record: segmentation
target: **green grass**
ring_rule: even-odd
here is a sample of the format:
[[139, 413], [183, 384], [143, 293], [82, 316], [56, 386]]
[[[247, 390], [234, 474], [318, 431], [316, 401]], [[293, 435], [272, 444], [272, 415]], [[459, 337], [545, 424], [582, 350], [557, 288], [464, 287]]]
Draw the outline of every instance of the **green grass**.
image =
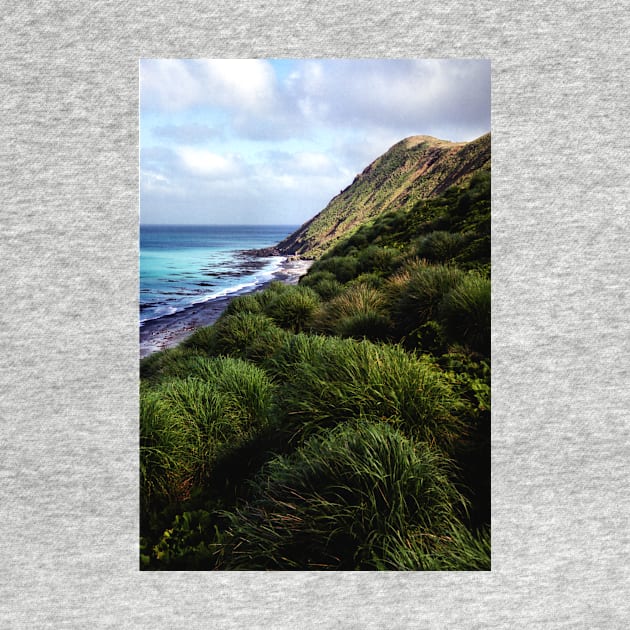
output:
[[490, 280], [472, 272], [464, 277], [452, 290], [445, 295], [439, 306], [439, 319], [442, 323], [447, 334], [453, 341], [464, 344], [486, 356], [490, 355], [491, 284]]
[[287, 333], [280, 328], [268, 317], [264, 314], [239, 310], [235, 315], [224, 314], [213, 326], [196, 331], [184, 344], [189, 347], [212, 356], [229, 356], [258, 362], [271, 355], [282, 342]]
[[285, 429], [293, 432], [295, 438], [302, 439], [307, 435], [324, 427], [330, 427], [359, 415], [372, 417], [398, 426], [408, 435], [445, 448], [460, 435], [462, 428], [457, 416], [458, 402], [447, 377], [429, 359], [411, 356], [398, 346], [330, 337], [299, 334], [287, 339], [277, 353], [265, 364], [270, 373], [280, 384], [280, 406], [284, 413]]
[[414, 570], [437, 564], [452, 531], [461, 528], [457, 515], [465, 503], [450, 481], [444, 459], [425, 445], [413, 443], [392, 427], [382, 424], [359, 421], [350, 425], [341, 426], [330, 433], [312, 438], [288, 457], [278, 457], [265, 466], [254, 483], [252, 499], [231, 515], [232, 551], [226, 562], [226, 569], [261, 569], [368, 570], [375, 569]]
[[318, 330], [343, 337], [365, 338], [373, 340], [385, 339], [389, 333], [390, 322], [386, 307], [386, 301], [384, 295], [376, 289], [366, 284], [356, 284], [351, 285], [342, 293], [325, 304], [315, 325]]
[[156, 495], [165, 501], [180, 501], [186, 498], [192, 484], [197, 484], [206, 480], [220, 457], [253, 439], [268, 428], [271, 420], [274, 387], [264, 371], [250, 363], [236, 359], [194, 357], [191, 361], [190, 374], [186, 379], [174, 378], [142, 392], [140, 401], [141, 473], [143, 502], [151, 502]]
[[414, 262], [409, 264], [391, 279], [387, 288], [392, 306], [392, 316], [397, 324], [397, 329], [400, 335], [407, 335], [429, 321], [436, 319], [439, 307], [445, 295], [460, 283], [466, 274], [456, 267], [443, 265], [431, 265], [420, 262]]
[[291, 286], [269, 301], [265, 308], [265, 313], [275, 321], [280, 327], [293, 332], [297, 332], [310, 329], [321, 303], [319, 295], [311, 288], [304, 286]]

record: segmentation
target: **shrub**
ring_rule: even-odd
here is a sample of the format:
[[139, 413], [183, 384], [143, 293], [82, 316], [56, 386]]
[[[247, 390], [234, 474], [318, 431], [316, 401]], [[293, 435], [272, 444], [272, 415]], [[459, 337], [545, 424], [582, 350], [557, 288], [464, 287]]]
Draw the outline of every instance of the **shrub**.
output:
[[463, 506], [463, 500], [449, 480], [443, 458], [424, 444], [414, 444], [393, 428], [383, 424], [362, 422], [351, 426], [343, 425], [326, 435], [314, 436], [289, 457], [278, 457], [267, 464], [254, 483], [252, 500], [231, 515], [232, 554], [227, 558], [227, 569], [297, 569], [362, 570], [371, 569], [416, 570], [439, 561], [432, 557], [454, 529], [460, 527], [455, 511]]
[[318, 294], [309, 287], [295, 286], [290, 286], [287, 290], [282, 292], [269, 302], [265, 309], [266, 314], [272, 318], [277, 324], [283, 328], [296, 332], [308, 329], [312, 323], [313, 319], [319, 308], [321, 302]]
[[329, 337], [299, 334], [287, 339], [280, 349], [266, 364], [270, 373], [283, 383], [279, 395], [280, 405], [284, 411], [286, 426], [298, 439], [322, 427], [329, 427], [362, 414], [399, 425], [404, 432], [419, 439], [445, 446], [449, 445], [461, 431], [459, 420], [455, 417], [456, 400], [447, 378], [435, 365], [425, 358], [411, 356], [397, 346]]
[[491, 285], [490, 280], [475, 273], [469, 273], [444, 297], [439, 308], [439, 318], [443, 325], [448, 336], [453, 340], [467, 345], [472, 349], [489, 357], [490, 350], [491, 294]]

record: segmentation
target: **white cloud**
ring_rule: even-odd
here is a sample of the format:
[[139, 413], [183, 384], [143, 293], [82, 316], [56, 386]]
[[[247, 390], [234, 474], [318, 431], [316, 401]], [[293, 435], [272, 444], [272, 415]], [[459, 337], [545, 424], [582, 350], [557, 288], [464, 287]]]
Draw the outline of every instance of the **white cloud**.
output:
[[141, 102], [144, 107], [176, 111], [203, 105], [215, 106], [253, 113], [270, 110], [277, 100], [275, 75], [268, 61], [248, 59], [214, 60], [205, 59], [191, 60], [157, 59], [148, 60], [141, 61]]
[[207, 150], [194, 147], [177, 147], [175, 151], [179, 158], [184, 169], [189, 173], [214, 179], [222, 179], [230, 177], [239, 177], [242, 173], [242, 167], [238, 158], [233, 155], [224, 156]]

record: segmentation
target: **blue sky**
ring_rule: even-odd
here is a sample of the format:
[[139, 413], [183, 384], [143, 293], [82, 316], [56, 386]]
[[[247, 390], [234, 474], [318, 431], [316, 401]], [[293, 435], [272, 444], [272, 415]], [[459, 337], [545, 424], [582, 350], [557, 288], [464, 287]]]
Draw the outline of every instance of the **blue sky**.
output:
[[373, 160], [404, 137], [425, 134], [452, 141], [468, 141], [490, 131], [490, 64], [488, 60], [344, 59], [212, 60], [145, 59], [140, 61], [140, 211], [142, 224], [301, 224], [322, 210], [328, 202]]

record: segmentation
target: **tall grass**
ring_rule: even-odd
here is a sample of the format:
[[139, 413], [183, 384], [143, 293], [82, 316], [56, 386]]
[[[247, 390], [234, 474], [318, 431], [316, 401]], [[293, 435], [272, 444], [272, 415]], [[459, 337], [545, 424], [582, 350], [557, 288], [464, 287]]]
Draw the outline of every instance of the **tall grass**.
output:
[[280, 293], [265, 306], [265, 313], [283, 328], [295, 332], [309, 330], [320, 307], [321, 301], [317, 293], [307, 286], [291, 286], [286, 290]]
[[[423, 444], [414, 444], [393, 428], [383, 424], [363, 422], [339, 427], [330, 433], [312, 438], [288, 457], [278, 457], [267, 464], [254, 482], [252, 499], [232, 516], [233, 551], [227, 562], [227, 569], [313, 569], [320, 570], [419, 569], [431, 561], [434, 552], [453, 529], [459, 527], [457, 512], [465, 502], [449, 481], [443, 458]], [[407, 551], [413, 541], [413, 554]]]
[[334, 334], [344, 337], [367, 338], [372, 340], [385, 339], [389, 331], [390, 323], [386, 310], [386, 302], [382, 293], [368, 285], [362, 284], [354, 284], [341, 294], [327, 303], [320, 314], [317, 323], [317, 328], [323, 332]]
[[470, 272], [452, 290], [445, 295], [439, 307], [439, 318], [442, 323], [447, 334], [452, 340], [467, 345], [472, 349], [489, 357], [490, 351], [491, 295], [491, 284], [489, 279], [483, 277], [476, 273]]
[[158, 494], [165, 501], [183, 498], [183, 490], [191, 482], [199, 483], [207, 478], [219, 458], [253, 439], [268, 427], [270, 422], [274, 388], [264, 371], [250, 363], [230, 358], [209, 359], [196, 357], [191, 372], [194, 376], [183, 379], [174, 378], [152, 390], [145, 390], [142, 395], [140, 421], [142, 483], [144, 501], [149, 501]]
[[358, 260], [354, 257], [350, 256], [329, 256], [316, 261], [309, 271], [313, 273], [323, 271], [328, 271], [334, 274], [335, 278], [341, 283], [345, 283], [354, 278], [358, 274], [359, 268]]
[[304, 286], [312, 288], [323, 300], [330, 300], [342, 291], [343, 285], [338, 281], [333, 273], [326, 271], [320, 271], [322, 272], [309, 273], [301, 278], [300, 282], [300, 286]]
[[279, 403], [284, 412], [286, 427], [299, 439], [323, 427], [329, 427], [361, 415], [383, 420], [399, 426], [408, 435], [446, 448], [460, 433], [462, 428], [456, 414], [458, 403], [447, 377], [428, 359], [411, 356], [398, 346], [330, 337], [299, 334], [287, 339], [279, 350], [265, 365], [269, 371], [281, 384]]
[[224, 355], [258, 362], [271, 355], [283, 341], [286, 333], [281, 329], [268, 317], [260, 313], [241, 311], [235, 314], [222, 316], [213, 326], [196, 331], [185, 343], [186, 346], [202, 351], [212, 356]]
[[455, 233], [444, 231], [433, 231], [420, 239], [416, 248], [416, 255], [419, 257], [435, 263], [444, 263], [452, 259], [460, 253], [470, 240], [470, 236], [462, 233]]
[[392, 314], [396, 321], [399, 332], [403, 335], [410, 333], [428, 321], [436, 319], [440, 304], [445, 295], [461, 282], [465, 275], [462, 271], [454, 267], [442, 265], [430, 265], [417, 262], [409, 265], [399, 273], [394, 276], [389, 283], [388, 290], [392, 306]]

